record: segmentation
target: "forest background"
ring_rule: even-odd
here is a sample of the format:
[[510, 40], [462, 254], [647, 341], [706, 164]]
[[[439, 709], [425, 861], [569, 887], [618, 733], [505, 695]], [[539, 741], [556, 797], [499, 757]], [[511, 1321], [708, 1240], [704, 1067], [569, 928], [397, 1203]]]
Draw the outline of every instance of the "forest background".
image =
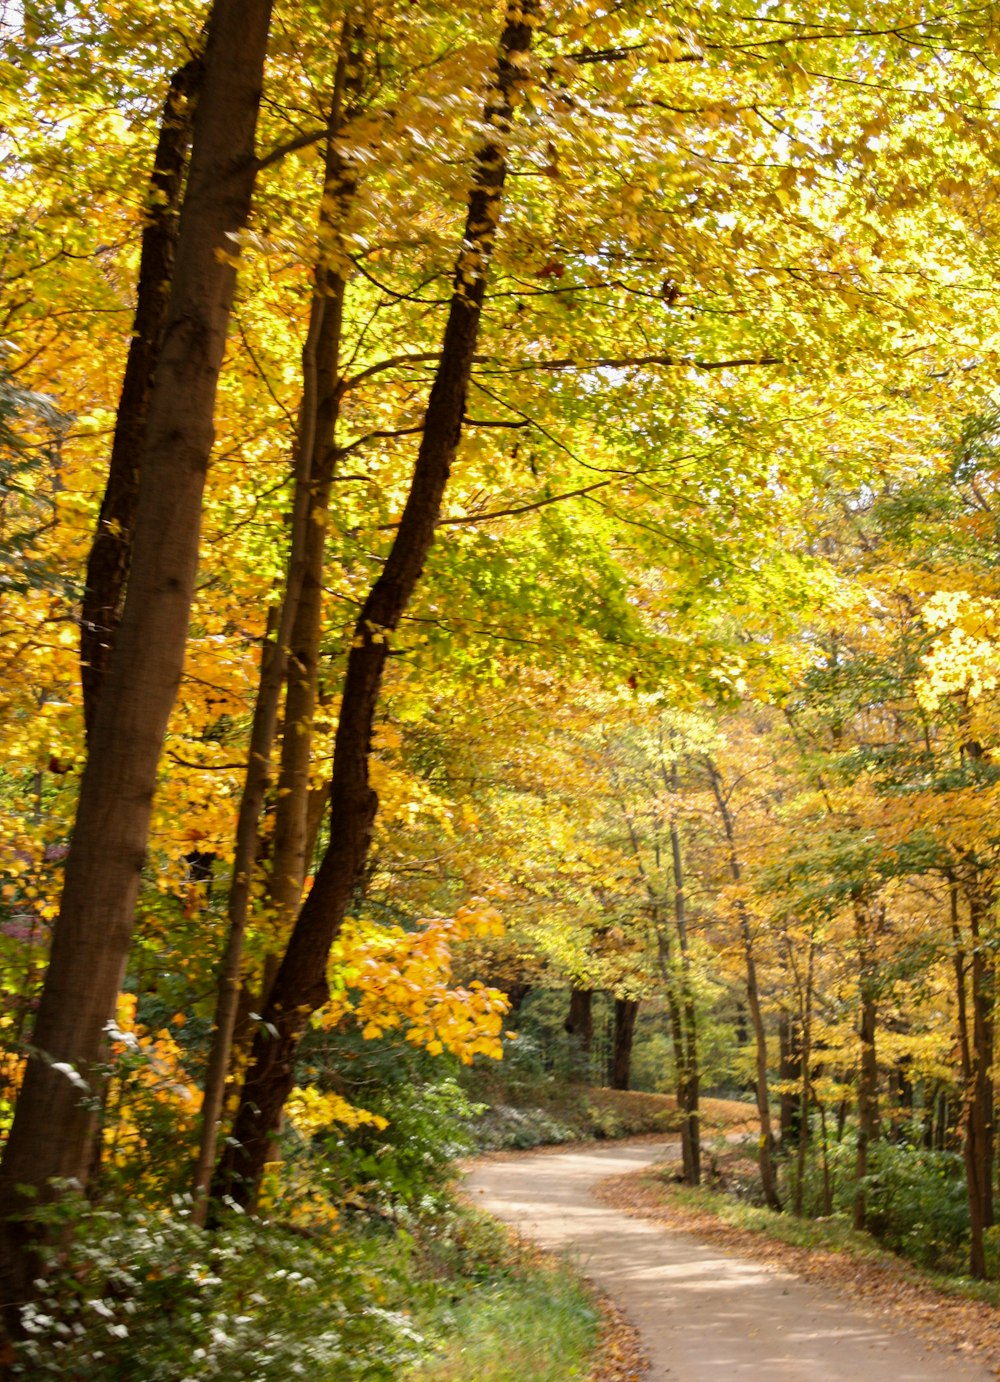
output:
[[[238, 1263], [245, 1234], [287, 1274], [285, 1222], [339, 1245], [299, 1275], [334, 1272], [343, 1319], [317, 1293], [311, 1376], [396, 1375], [416, 1335], [343, 1222], [433, 1215], [469, 1096], [505, 1106], [502, 1077], [456, 1080], [458, 1066], [505, 1052], [513, 1073], [628, 1085], [634, 1032], [642, 1081], [676, 1094], [688, 1181], [700, 1179], [699, 1090], [753, 1090], [760, 1126], [760, 1195], [771, 1207], [850, 1217], [929, 1261], [948, 1253], [979, 1278], [995, 1272], [993, 1081], [997, 836], [996, 90], [1000, 37], [993, 6], [849, 3], [729, 9], [721, 5], [182, 2], [168, 8], [129, 2], [4, 6], [0, 553], [3, 1054], [2, 1277], [13, 1368], [113, 1367], [203, 1349], [202, 1377], [244, 1356], [275, 1378], [304, 1347], [301, 1320], [271, 1356], [239, 1268], [191, 1267], [195, 1305], [150, 1245], [178, 1234], [172, 1261], [205, 1262], [204, 1224]], [[186, 1323], [160, 1338], [163, 1295]]]

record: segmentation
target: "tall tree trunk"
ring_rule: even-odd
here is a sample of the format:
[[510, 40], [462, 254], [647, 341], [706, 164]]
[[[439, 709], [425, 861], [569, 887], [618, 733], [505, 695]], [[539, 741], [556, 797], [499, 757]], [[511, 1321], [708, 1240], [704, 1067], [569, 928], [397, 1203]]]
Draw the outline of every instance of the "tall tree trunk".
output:
[[[673, 942], [668, 931], [660, 888], [645, 862], [637, 825], [609, 751], [608, 756], [615, 788], [637, 869], [649, 900], [650, 917], [657, 945], [658, 962], [667, 1005], [674, 1055], [676, 1104], [681, 1122], [682, 1172], [685, 1184], [700, 1184], [700, 1151], [698, 1026], [691, 971], [691, 960], [688, 939], [686, 884], [680, 826], [674, 802], [679, 788], [679, 768], [675, 757], [668, 763], [661, 725], [659, 739], [659, 769], [670, 804], [667, 829], [670, 843], [674, 934], [677, 942], [675, 963]], [[657, 872], [661, 865], [660, 833], [663, 823], [658, 817], [654, 858]]]
[[802, 994], [800, 1055], [801, 1069], [800, 1099], [798, 1117], [798, 1137], [796, 1151], [796, 1175], [794, 1212], [800, 1217], [804, 1211], [804, 1200], [806, 1149], [810, 1139], [809, 1112], [812, 1089], [812, 1016], [815, 970], [815, 935], [811, 934], [809, 940], [805, 986]]
[[[774, 1164], [774, 1139], [771, 1121], [766, 1034], [761, 1006], [752, 932], [748, 912], [741, 898], [736, 900], [735, 909], [744, 951], [748, 1005], [755, 1044], [755, 1089], [760, 1129], [759, 1142], [759, 1160], [762, 1189], [766, 1204], [775, 1211], [781, 1209]], [[742, 881], [742, 869], [736, 848], [735, 825], [723, 787], [721, 775], [712, 760], [705, 761], [727, 844], [730, 876], [737, 885]]]
[[878, 1095], [878, 1070], [876, 1046], [877, 1026], [877, 968], [873, 919], [870, 906], [864, 899], [855, 901], [855, 924], [859, 955], [859, 1070], [857, 1092], [858, 1121], [853, 1216], [854, 1229], [861, 1230], [866, 1227], [867, 1213], [865, 1178], [868, 1174], [870, 1145], [878, 1138], [879, 1124]]
[[[696, 1186], [700, 1184], [700, 1134], [699, 1101], [700, 1083], [697, 1018], [691, 978], [691, 961], [688, 943], [687, 904], [682, 846], [676, 810], [671, 804], [669, 823], [673, 884], [674, 918], [679, 947], [680, 969], [679, 1022], [680, 1048], [675, 1047], [678, 1109], [681, 1117], [682, 1173], [685, 1184]], [[672, 795], [679, 789], [678, 765], [673, 761], [668, 784]]]
[[189, 179], [181, 215], [166, 328], [150, 399], [127, 596], [111, 662], [95, 715], [47, 974], [34, 1030], [33, 1048], [0, 1172], [0, 1297], [13, 1324], [37, 1272], [30, 1228], [15, 1218], [49, 1194], [52, 1177], [87, 1180], [94, 1121], [89, 1095], [106, 1023], [111, 1017], [127, 960], [160, 752], [179, 684], [196, 574], [203, 486], [213, 439], [213, 411], [235, 283], [228, 238], [245, 224], [255, 176], [254, 142], [272, 0], [217, 0], [210, 16], [201, 88], [194, 121]]
[[192, 127], [194, 102], [202, 71], [201, 57], [191, 59], [172, 76], [162, 111], [141, 241], [135, 312], [116, 418], [105, 491], [87, 563], [80, 619], [80, 662], [85, 728], [90, 737], [100, 691], [106, 676], [130, 562], [141, 457], [145, 440], [149, 401], [164, 330], [175, 257], [179, 214]]
[[[965, 886], [969, 916], [969, 956], [965, 955], [960, 936], [957, 886], [952, 885], [952, 928], [954, 937], [960, 1040], [964, 1078], [963, 1119], [964, 1127], [963, 1150], [970, 1215], [970, 1275], [980, 1280], [986, 1276], [985, 1231], [994, 1224], [993, 1172], [994, 1158], [994, 1102], [992, 1070], [994, 1039], [995, 959], [984, 930], [990, 900], [980, 880], [975, 877]], [[966, 990], [966, 974], [971, 977], [971, 995]], [[969, 1020], [970, 995], [971, 999], [971, 1032]]]
[[[338, 152], [336, 140], [349, 113], [343, 109], [345, 89], [353, 85], [360, 33], [348, 22], [343, 33], [328, 127], [318, 240], [319, 253], [307, 335], [303, 348], [303, 388], [296, 449], [295, 482], [286, 583], [274, 644], [265, 645], [250, 737], [246, 775], [237, 824], [234, 862], [227, 911], [227, 940], [219, 977], [218, 994], [201, 1114], [200, 1142], [193, 1183], [195, 1222], [204, 1223], [208, 1212], [207, 1195], [214, 1166], [241, 991], [242, 960], [253, 873], [259, 846], [259, 820], [268, 784], [283, 680], [291, 663], [283, 744], [304, 742], [304, 770], [296, 763], [290, 784], [284, 751], [278, 792], [274, 868], [285, 884], [277, 896], [278, 906], [297, 904], [305, 869], [311, 727], [320, 624], [325, 525], [334, 459], [334, 439], [339, 400], [339, 350], [346, 279], [340, 269], [341, 254], [332, 262], [331, 244], [340, 249], [336, 231], [356, 187], [356, 173]], [[295, 824], [294, 856], [298, 886], [289, 876], [289, 815]], [[306, 686], [295, 701], [292, 687]]]
[[613, 1046], [609, 1074], [609, 1082], [612, 1089], [626, 1091], [630, 1088], [631, 1062], [635, 1024], [640, 1001], [633, 999], [615, 999]]
[[319, 243], [321, 254], [312, 309], [321, 316], [312, 363], [316, 407], [308, 481], [307, 514], [302, 577], [290, 638], [285, 706], [268, 893], [279, 938], [286, 937], [300, 906], [312, 841], [310, 827], [310, 777], [323, 619], [327, 519], [332, 483], [338, 456], [336, 439], [342, 396], [340, 358], [349, 251], [343, 237], [343, 225], [358, 187], [358, 166], [341, 152], [337, 135], [358, 114], [364, 33], [360, 25], [349, 21], [344, 28], [337, 94], [326, 151]]
[[564, 1024], [564, 1029], [568, 1035], [576, 1039], [580, 1077], [586, 1081], [590, 1079], [590, 1064], [593, 1041], [593, 992], [589, 989], [584, 990], [574, 986], [571, 990], [569, 1011]]
[[779, 1077], [781, 1084], [779, 1103], [779, 1115], [781, 1146], [783, 1154], [798, 1145], [801, 1127], [800, 1120], [800, 1084], [802, 1076], [801, 1032], [797, 1017], [787, 1011], [781, 1011], [778, 1023], [779, 1053]]
[[368, 771], [371, 735], [391, 636], [413, 595], [431, 545], [449, 475], [460, 438], [485, 291], [485, 281], [500, 213], [507, 168], [506, 137], [513, 119], [515, 94], [524, 81], [533, 30], [539, 20], [537, 3], [511, 1], [500, 43], [497, 72], [484, 111], [485, 132], [476, 153], [474, 180], [440, 359], [426, 409], [422, 435], [406, 505], [386, 563], [361, 609], [349, 654], [334, 749], [330, 796], [331, 838], [315, 880], [294, 927], [254, 1043], [238, 1114], [213, 1184], [215, 1194], [229, 1194], [241, 1205], [253, 1203], [271, 1133], [293, 1084], [295, 1052], [310, 1016], [328, 997], [325, 964], [366, 861], [377, 804]]

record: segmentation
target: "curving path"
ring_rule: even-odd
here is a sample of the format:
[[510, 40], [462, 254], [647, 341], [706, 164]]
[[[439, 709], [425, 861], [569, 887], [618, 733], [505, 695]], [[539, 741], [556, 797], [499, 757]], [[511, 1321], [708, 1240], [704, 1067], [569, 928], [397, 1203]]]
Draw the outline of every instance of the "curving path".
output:
[[469, 1172], [465, 1184], [472, 1200], [547, 1249], [566, 1252], [586, 1277], [608, 1293], [638, 1329], [651, 1366], [645, 1382], [763, 1382], [768, 1379], [802, 1382], [984, 1382], [995, 1375], [985, 1367], [891, 1329], [884, 1321], [831, 1290], [818, 1287], [782, 1270], [724, 1253], [688, 1235], [624, 1215], [597, 1202], [589, 1192], [598, 1181], [643, 1167], [678, 1152], [676, 1146], [659, 1141], [582, 1148], [479, 1162]]

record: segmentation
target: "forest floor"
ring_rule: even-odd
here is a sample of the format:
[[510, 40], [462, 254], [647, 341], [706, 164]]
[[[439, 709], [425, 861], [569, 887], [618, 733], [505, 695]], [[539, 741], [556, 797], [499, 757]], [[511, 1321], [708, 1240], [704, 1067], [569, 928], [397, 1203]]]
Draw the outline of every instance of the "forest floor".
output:
[[713, 1216], [680, 1210], [665, 1202], [662, 1187], [640, 1177], [645, 1168], [678, 1155], [676, 1140], [665, 1137], [505, 1155], [482, 1160], [471, 1169], [465, 1185], [472, 1200], [548, 1250], [565, 1252], [582, 1274], [608, 1295], [637, 1329], [649, 1368], [642, 1373], [633, 1361], [616, 1376], [655, 1382], [728, 1382], [732, 1379], [795, 1379], [799, 1382], [882, 1382], [889, 1369], [895, 1382], [975, 1382], [996, 1376], [1000, 1353], [993, 1332], [997, 1312], [973, 1302], [958, 1301], [910, 1282], [901, 1266], [870, 1264], [794, 1248], [722, 1224]]

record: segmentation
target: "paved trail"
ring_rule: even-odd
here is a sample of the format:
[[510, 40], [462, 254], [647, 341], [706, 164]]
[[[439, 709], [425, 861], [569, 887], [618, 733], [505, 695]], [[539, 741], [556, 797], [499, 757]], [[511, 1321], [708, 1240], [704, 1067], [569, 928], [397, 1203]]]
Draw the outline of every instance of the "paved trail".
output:
[[479, 1163], [468, 1176], [467, 1187], [473, 1200], [546, 1248], [566, 1251], [584, 1274], [612, 1297], [637, 1327], [652, 1366], [645, 1382], [843, 1382], [985, 1382], [993, 1372], [954, 1353], [927, 1348], [921, 1340], [893, 1330], [881, 1319], [829, 1288], [819, 1287], [781, 1270], [727, 1254], [688, 1235], [630, 1217], [599, 1204], [590, 1193], [596, 1182], [677, 1154], [677, 1146], [652, 1142], [582, 1149]]

